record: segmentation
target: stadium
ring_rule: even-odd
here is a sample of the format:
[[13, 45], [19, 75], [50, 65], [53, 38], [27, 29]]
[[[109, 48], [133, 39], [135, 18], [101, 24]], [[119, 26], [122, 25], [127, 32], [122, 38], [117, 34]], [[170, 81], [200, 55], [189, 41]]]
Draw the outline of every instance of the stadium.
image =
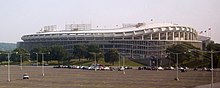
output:
[[202, 42], [198, 38], [198, 32], [193, 28], [186, 26], [177, 24], [165, 23], [138, 23], [136, 24], [123, 24], [122, 27], [109, 29], [91, 28], [91, 24], [69, 24], [65, 25], [65, 29], [58, 30], [56, 25], [46, 26], [40, 30], [42, 31], [36, 33], [24, 35], [20, 38], [24, 41], [18, 43], [18, 47], [23, 48], [30, 50], [37, 47], [49, 47], [55, 45], [63, 46], [69, 52], [73, 51], [74, 45], [85, 45], [96, 44], [105, 52], [113, 48], [117, 49], [120, 53], [120, 55], [123, 55], [128, 58], [137, 59], [145, 59], [148, 65], [151, 64], [152, 57], [154, 58], [158, 58], [161, 60], [160, 63], [161, 65], [165, 57], [166, 51], [165, 53], [166, 48], [174, 44], [179, 44], [185, 42], [189, 43], [199, 48], [202, 48]]

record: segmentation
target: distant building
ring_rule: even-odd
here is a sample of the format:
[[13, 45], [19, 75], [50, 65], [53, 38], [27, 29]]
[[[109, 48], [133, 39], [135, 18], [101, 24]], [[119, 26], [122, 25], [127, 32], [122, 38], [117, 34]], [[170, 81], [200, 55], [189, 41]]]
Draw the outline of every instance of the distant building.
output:
[[66, 26], [65, 30], [54, 30], [55, 26], [52, 26], [46, 29], [50, 29], [48, 30], [44, 30], [43, 28], [41, 32], [31, 34], [23, 35], [21, 39], [24, 41], [22, 42], [18, 42], [18, 46], [26, 49], [30, 50], [37, 47], [49, 47], [54, 45], [58, 45], [62, 46], [68, 50], [70, 53], [73, 49], [74, 44], [75, 45], [79, 45], [83, 44], [87, 45], [94, 44], [98, 45], [104, 52], [108, 51], [110, 49], [114, 48], [118, 49], [119, 52], [125, 56], [131, 58], [137, 58], [148, 59], [153, 57], [156, 58], [160, 58], [162, 61], [165, 56], [166, 52], [165, 51], [168, 46], [185, 42], [189, 43], [199, 48], [202, 48], [202, 41], [198, 40], [198, 35], [197, 31], [193, 28], [186, 26], [175, 24], [166, 23], [148, 24], [142, 23], [138, 23], [136, 24], [123, 24], [123, 28], [105, 29], [91, 29], [91, 25], [89, 24], [72, 24], [66, 25]]

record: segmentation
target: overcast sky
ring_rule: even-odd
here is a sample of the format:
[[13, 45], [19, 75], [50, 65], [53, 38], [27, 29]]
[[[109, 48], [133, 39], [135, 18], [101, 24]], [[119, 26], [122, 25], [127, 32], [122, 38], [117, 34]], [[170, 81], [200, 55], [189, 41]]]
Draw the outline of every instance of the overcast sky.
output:
[[171, 23], [175, 23], [189, 26], [195, 28], [198, 32], [208, 30], [209, 27], [212, 27], [211, 31], [206, 31], [210, 33], [204, 33], [201, 35], [205, 35], [212, 36], [213, 41], [220, 43], [219, 32], [220, 34], [220, 0], [0, 0], [0, 42], [6, 42], [15, 43], [21, 40], [21, 36], [24, 34], [28, 34], [38, 32], [43, 26], [52, 25], [56, 25], [60, 28], [64, 28], [64, 24], [79, 23], [91, 23], [93, 27], [97, 27], [95, 26], [110, 28], [115, 26], [113, 25], [119, 25], [123, 23], [132, 23], [145, 22], [149, 23], [152, 18], [154, 23], [162, 23], [166, 22]]

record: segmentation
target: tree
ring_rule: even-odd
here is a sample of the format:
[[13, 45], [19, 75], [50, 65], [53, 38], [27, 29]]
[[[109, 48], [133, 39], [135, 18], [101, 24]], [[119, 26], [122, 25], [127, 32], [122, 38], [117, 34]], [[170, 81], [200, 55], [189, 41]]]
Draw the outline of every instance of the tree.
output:
[[23, 61], [29, 61], [30, 60], [29, 56], [29, 52], [25, 49], [21, 48], [17, 48], [15, 49], [11, 52], [15, 52], [11, 54], [10, 60], [14, 62], [20, 62], [20, 58], [22, 58]]
[[44, 56], [44, 61], [48, 61], [47, 62], [51, 60], [50, 55], [47, 54], [51, 51], [47, 48], [37, 47], [39, 48], [34, 48], [34, 49], [30, 51], [30, 56], [32, 59], [30, 60], [34, 61], [37, 60], [37, 56], [38, 58], [38, 62], [42, 62], [42, 52]]
[[[215, 52], [215, 51], [220, 51], [220, 44], [212, 42], [208, 44], [206, 48], [207, 51], [211, 51]], [[213, 53], [213, 65], [216, 69], [216, 67], [220, 67], [220, 52], [216, 52], [216, 53]], [[211, 59], [210, 56], [211, 56], [210, 53], [206, 53], [205, 56], [209, 56], [208, 59], [210, 60]], [[210, 64], [209, 65], [210, 67]]]
[[88, 45], [87, 48], [88, 54], [87, 55], [89, 56], [85, 56], [88, 58], [91, 57], [93, 58], [89, 58], [94, 60], [95, 58], [93, 53], [97, 54], [96, 55], [96, 59], [98, 63], [99, 59], [100, 58], [104, 57], [103, 52], [98, 46], [99, 45], [97, 45], [91, 44], [93, 45]]
[[181, 43], [183, 44], [176, 44], [172, 45], [166, 49], [167, 54], [168, 52], [168, 57], [166, 57], [174, 63], [176, 62], [177, 55], [178, 53], [178, 60], [179, 64], [187, 63], [189, 61], [193, 58], [196, 58], [200, 56], [200, 53], [198, 52], [189, 52], [190, 49], [197, 50], [200, 48], [197, 48], [190, 44], [186, 43]]
[[75, 45], [73, 51], [74, 56], [79, 59], [80, 62], [80, 59], [85, 57], [87, 53], [88, 53], [86, 48], [85, 45]]
[[7, 61], [7, 54], [3, 54], [6, 53], [4, 51], [0, 51], [0, 60], [1, 64], [3, 61]]
[[31, 50], [30, 53], [31, 60], [33, 61], [37, 60], [37, 55], [39, 60], [39, 57], [38, 53], [40, 53], [41, 52], [41, 48], [35, 48]]
[[67, 58], [67, 53], [65, 49], [63, 47], [59, 46], [53, 46], [49, 48], [51, 49], [48, 51], [50, 51], [50, 55], [52, 59], [53, 60], [57, 60], [59, 65], [61, 60], [63, 63]]
[[119, 53], [117, 49], [111, 49], [106, 53], [104, 54], [105, 58], [105, 60], [104, 58], [105, 62], [112, 63], [110, 64], [114, 65], [114, 62], [119, 61]]

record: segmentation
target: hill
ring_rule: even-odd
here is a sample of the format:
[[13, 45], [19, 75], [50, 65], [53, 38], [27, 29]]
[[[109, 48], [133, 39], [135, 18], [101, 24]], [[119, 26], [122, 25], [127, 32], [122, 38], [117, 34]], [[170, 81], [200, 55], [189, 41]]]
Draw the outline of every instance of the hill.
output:
[[0, 51], [10, 51], [14, 50], [17, 46], [16, 44], [12, 43], [0, 43]]

